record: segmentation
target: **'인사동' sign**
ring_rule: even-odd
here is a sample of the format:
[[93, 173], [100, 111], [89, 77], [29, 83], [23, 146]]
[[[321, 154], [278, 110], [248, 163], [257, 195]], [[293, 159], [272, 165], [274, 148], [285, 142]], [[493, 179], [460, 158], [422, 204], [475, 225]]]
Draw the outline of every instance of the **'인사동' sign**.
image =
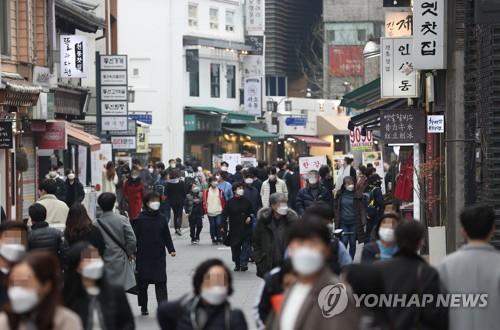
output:
[[63, 78], [86, 78], [89, 65], [90, 65], [88, 58], [87, 37], [80, 35], [60, 35], [60, 69], [59, 76]]
[[400, 110], [385, 110], [381, 112], [381, 136], [385, 144], [395, 144], [418, 143], [425, 141], [425, 135], [426, 131], [425, 124], [426, 119], [424, 111]]
[[446, 14], [445, 9], [445, 0], [414, 0], [413, 8], [414, 22], [413, 44], [414, 46], [414, 62], [415, 68], [419, 70], [434, 69], [446, 69], [446, 47], [445, 43], [446, 37], [445, 18]]
[[381, 38], [381, 98], [406, 98], [418, 96], [418, 74], [413, 65], [413, 55], [412, 51], [413, 45], [412, 38]]

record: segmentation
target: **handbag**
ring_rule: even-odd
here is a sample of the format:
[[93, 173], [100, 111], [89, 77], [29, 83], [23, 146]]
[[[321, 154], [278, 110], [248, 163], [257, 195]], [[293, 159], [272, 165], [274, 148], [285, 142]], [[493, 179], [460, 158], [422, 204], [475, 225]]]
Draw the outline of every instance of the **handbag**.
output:
[[129, 273], [128, 276], [132, 276], [133, 277], [136, 284], [135, 286], [125, 291], [127, 292], [136, 295], [138, 294], [137, 281], [136, 276], [137, 278], [137, 275], [136, 260], [134, 256], [129, 256], [126, 249], [125, 248], [119, 241], [103, 223], [98, 219], [97, 220], [98, 224], [112, 241], [119, 247], [123, 250], [128, 259], [128, 264], [125, 265], [125, 268], [127, 268]]

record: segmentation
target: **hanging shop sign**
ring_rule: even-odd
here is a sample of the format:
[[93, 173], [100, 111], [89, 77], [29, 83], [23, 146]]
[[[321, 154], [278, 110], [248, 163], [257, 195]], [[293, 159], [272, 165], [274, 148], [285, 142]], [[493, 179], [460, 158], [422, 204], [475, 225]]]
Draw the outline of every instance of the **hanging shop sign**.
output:
[[100, 103], [102, 107], [101, 106], [102, 115], [105, 116], [126, 116], [128, 112], [128, 103], [125, 101], [104, 101]]
[[12, 122], [0, 122], [0, 149], [9, 149], [13, 147], [13, 133]]
[[146, 113], [133, 113], [128, 115], [128, 118], [137, 121], [150, 125], [152, 125], [152, 119], [153, 121], [152, 114], [150, 113]]
[[245, 36], [245, 44], [252, 47], [253, 50], [249, 52], [252, 55], [263, 55], [264, 47], [264, 36]]
[[427, 133], [444, 133], [445, 129], [445, 122], [444, 115], [428, 115], [427, 118]]
[[100, 66], [101, 70], [127, 70], [127, 56], [125, 55], [104, 55], [100, 57]]
[[59, 76], [63, 78], [86, 78], [87, 76], [88, 69], [90, 65], [88, 50], [88, 37], [81, 35], [60, 35], [60, 69]]
[[372, 131], [368, 130], [366, 130], [366, 134], [364, 137], [361, 133], [362, 130], [361, 127], [355, 127], [355, 129], [351, 131], [349, 131], [350, 138], [351, 150], [356, 151], [365, 151], [372, 150], [373, 144], [373, 135]]
[[112, 144], [112, 148], [118, 150], [118, 149], [123, 150], [127, 150], [136, 149], [136, 137], [134, 136], [121, 136], [117, 137], [113, 136], [111, 139]]
[[396, 144], [417, 143], [425, 142], [426, 126], [426, 117], [424, 111], [400, 110], [385, 110], [381, 112], [381, 136], [386, 144]]
[[412, 38], [381, 38], [381, 98], [406, 98], [418, 96], [418, 74], [413, 65], [413, 54], [412, 50], [413, 46]]
[[255, 77], [251, 78], [245, 78], [244, 83], [245, 81], [244, 89], [245, 107], [245, 111], [250, 115], [261, 116], [262, 110], [262, 85], [260, 77]]
[[259, 55], [247, 55], [243, 57], [243, 75], [245, 78], [248, 77], [259, 77], [264, 76], [264, 60], [263, 56]]
[[301, 126], [305, 127], [307, 124], [307, 117], [288, 117], [287, 119], [286, 117], [285, 124], [288, 126]]
[[50, 87], [50, 80], [51, 76], [49, 68], [46, 67], [36, 66], [33, 69], [33, 84], [41, 87], [48, 88]]
[[105, 116], [107, 117], [102, 117], [101, 123], [102, 127], [101, 128], [103, 132], [120, 131], [124, 131], [128, 130], [128, 121], [127, 117], [111, 117]]
[[246, 30], [248, 35], [251, 35], [255, 33], [262, 33], [264, 30], [264, 0], [246, 0], [245, 3]]
[[66, 149], [67, 143], [66, 126], [66, 122], [46, 122], [46, 128], [44, 132], [40, 133], [37, 145], [39, 149], [43, 149], [62, 150]]
[[330, 72], [333, 76], [338, 77], [343, 77], [364, 76], [364, 69], [363, 46], [351, 46], [335, 45], [330, 47], [329, 54], [329, 58]]
[[127, 72], [122, 70], [122, 71], [115, 70], [113, 71], [101, 71], [101, 85], [127, 85]]
[[412, 36], [413, 20], [413, 16], [411, 12], [401, 11], [386, 11], [385, 16], [385, 37], [407, 37]]
[[148, 138], [149, 134], [149, 129], [146, 127], [138, 126], [137, 129], [137, 137], [136, 142], [137, 146], [136, 147], [136, 153], [148, 153], [149, 151], [149, 140]]
[[101, 87], [101, 100], [106, 101], [114, 100], [115, 101], [127, 101], [127, 86], [105, 86]]
[[414, 67], [419, 70], [438, 69], [446, 69], [445, 18], [446, 14], [445, 9], [445, 0], [436, 1], [414, 0], [413, 10], [414, 20], [414, 31], [413, 35], [414, 55]]

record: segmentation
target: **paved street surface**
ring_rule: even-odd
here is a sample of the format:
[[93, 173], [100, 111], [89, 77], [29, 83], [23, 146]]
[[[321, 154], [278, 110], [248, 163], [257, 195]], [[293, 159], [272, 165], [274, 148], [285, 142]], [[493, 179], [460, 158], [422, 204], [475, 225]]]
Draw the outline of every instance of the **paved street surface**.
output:
[[[231, 258], [231, 253], [229, 248], [224, 246], [213, 246], [210, 239], [208, 222], [205, 218], [204, 222], [200, 245], [191, 245], [188, 228], [183, 228], [183, 237], [175, 236], [172, 231], [172, 236], [177, 253], [175, 259], [167, 255], [167, 283], [169, 300], [173, 300], [178, 298], [192, 290], [192, 276], [197, 265], [206, 259], [215, 257], [224, 260], [231, 270], [234, 268]], [[261, 283], [261, 279], [256, 276], [255, 264], [249, 264], [249, 270], [246, 272], [239, 272], [233, 273], [234, 287], [235, 291], [231, 299], [232, 304], [243, 310], [245, 314], [250, 329], [255, 328], [252, 313], [252, 307], [254, 303], [256, 293], [260, 287]], [[136, 328], [140, 330], [160, 329], [156, 320], [156, 313], [157, 305], [154, 290], [154, 285], [150, 285], [148, 291], [150, 315], [146, 317], [140, 316], [140, 309], [137, 304], [136, 296], [128, 295], [131, 308], [136, 319]]]

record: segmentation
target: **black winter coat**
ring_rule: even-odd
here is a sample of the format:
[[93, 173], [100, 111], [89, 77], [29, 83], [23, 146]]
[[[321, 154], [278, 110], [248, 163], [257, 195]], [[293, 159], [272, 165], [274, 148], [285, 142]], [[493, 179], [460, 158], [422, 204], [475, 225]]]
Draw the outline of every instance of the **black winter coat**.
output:
[[79, 236], [70, 240], [66, 237], [65, 238], [63, 250], [67, 250], [74, 244], [78, 242], [84, 241], [88, 242], [92, 245], [98, 249], [100, 256], [104, 255], [105, 247], [105, 242], [101, 232], [95, 225], [91, 225], [90, 230]]
[[297, 172], [289, 172], [284, 175], [284, 180], [287, 186], [288, 194], [288, 205], [296, 211], [297, 211], [296, 204], [297, 195], [300, 189], [300, 174]]
[[437, 302], [437, 294], [441, 293], [440, 288], [439, 274], [436, 269], [427, 264], [425, 260], [415, 253], [403, 251], [399, 250], [392, 259], [374, 262], [374, 266], [381, 271], [384, 281], [385, 293], [392, 294], [405, 295], [409, 297], [413, 294], [417, 294], [421, 295], [419, 300], [423, 301], [422, 295], [429, 294], [435, 295], [433, 303], [427, 303], [425, 307], [418, 308], [414, 304], [408, 308], [402, 307], [387, 308], [388, 315], [397, 329], [433, 329], [440, 330], [448, 328], [448, 309], [436, 306]]
[[60, 255], [62, 243], [62, 233], [60, 230], [50, 227], [46, 221], [38, 223], [34, 223], [31, 227], [28, 238], [28, 250], [43, 249], [47, 250], [56, 254]]
[[257, 276], [262, 277], [272, 269], [280, 265], [273, 263], [273, 256], [276, 249], [284, 252], [286, 248], [287, 239], [290, 228], [294, 222], [298, 220], [298, 216], [294, 211], [289, 209], [287, 215], [278, 220], [283, 222], [285, 235], [283, 242], [283, 246], [278, 246], [271, 227], [272, 215], [272, 208], [265, 208], [260, 210], [257, 216], [257, 223], [256, 223], [252, 241], [254, 250], [254, 258], [257, 268]]
[[318, 185], [319, 192], [316, 197], [313, 194], [312, 189], [308, 184], [308, 186], [300, 190], [297, 195], [296, 202], [296, 210], [299, 215], [302, 215], [307, 208], [311, 206], [315, 203], [321, 201], [331, 204], [332, 200], [331, 199], [331, 195], [326, 188], [322, 185]]
[[[196, 314], [195, 310], [199, 308], [205, 308], [198, 298], [188, 298], [186, 297], [174, 302], [165, 302], [160, 305], [158, 309], [158, 320], [162, 330], [237, 330], [247, 330], [248, 328], [243, 312], [238, 309], [232, 309], [228, 303], [218, 306], [210, 306], [207, 310], [209, 315], [208, 320], [204, 327], [200, 328], [197, 324], [192, 324], [191, 314]], [[228, 326], [225, 322], [229, 322]]]
[[[356, 214], [356, 237], [358, 242], [366, 242], [369, 237], [365, 230], [366, 222], [366, 211], [363, 196], [363, 194], [354, 191], [354, 210]], [[340, 228], [342, 224], [341, 213], [341, 198], [343, 191], [341, 190], [337, 195], [334, 202], [334, 210], [335, 224], [335, 228]]]
[[66, 184], [64, 180], [63, 180], [59, 177], [58, 176], [55, 180], [57, 188], [55, 195], [57, 198], [58, 199], [65, 202], [66, 198]]
[[246, 219], [254, 213], [250, 201], [243, 197], [234, 197], [227, 202], [222, 213], [222, 217], [225, 224], [225, 229], [229, 225], [228, 231], [231, 246], [237, 246], [243, 241], [251, 236], [252, 230], [252, 225], [245, 223]]
[[199, 218], [202, 218], [203, 216], [202, 192], [195, 193], [191, 192], [186, 195], [186, 197], [184, 205], [185, 212], [191, 216], [189, 217], [195, 219]]
[[74, 180], [73, 184], [70, 184], [70, 182], [68, 178], [65, 183], [65, 196], [64, 200], [66, 204], [70, 207], [75, 203], [80, 203], [84, 200], [85, 196], [85, 194], [83, 186], [81, 182], [77, 179]]
[[372, 263], [378, 260], [380, 260], [380, 250], [378, 244], [374, 241], [364, 245], [363, 247], [361, 259], [361, 263]]
[[253, 210], [253, 214], [257, 214], [257, 213], [262, 207], [262, 202], [261, 198], [260, 193], [255, 187], [246, 185], [245, 188], [244, 193], [244, 197], [248, 199], [252, 205]]
[[169, 253], [175, 252], [175, 250], [167, 223], [161, 215], [159, 211], [145, 210], [131, 223], [136, 236], [137, 242], [136, 267], [138, 280], [143, 282], [156, 283], [166, 281], [166, 248]]
[[166, 192], [168, 203], [172, 206], [183, 205], [186, 197], [185, 186], [183, 182], [179, 180], [179, 182], [175, 183], [171, 182], [167, 182], [165, 190]]

